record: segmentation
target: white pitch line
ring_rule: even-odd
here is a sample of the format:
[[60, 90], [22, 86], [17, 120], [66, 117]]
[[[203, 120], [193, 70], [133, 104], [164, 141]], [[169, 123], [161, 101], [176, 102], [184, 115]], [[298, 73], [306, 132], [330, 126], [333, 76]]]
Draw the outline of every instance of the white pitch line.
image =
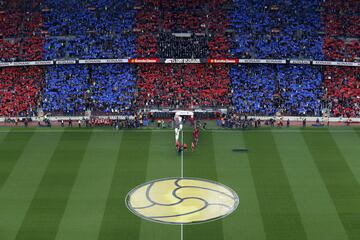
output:
[[181, 240], [183, 240], [183, 224], [180, 225], [181, 229]]
[[184, 176], [184, 151], [183, 146], [184, 142], [183, 131], [182, 129], [181, 134], [182, 134], [181, 139], [182, 137], [181, 142], [182, 147], [181, 156], [181, 178], [185, 177]]
[[[181, 178], [185, 177], [184, 176], [184, 149], [182, 149], [181, 154]], [[180, 224], [180, 240], [183, 240], [183, 224]], [[181, 140], [182, 148], [184, 143], [183, 129], [181, 132]]]

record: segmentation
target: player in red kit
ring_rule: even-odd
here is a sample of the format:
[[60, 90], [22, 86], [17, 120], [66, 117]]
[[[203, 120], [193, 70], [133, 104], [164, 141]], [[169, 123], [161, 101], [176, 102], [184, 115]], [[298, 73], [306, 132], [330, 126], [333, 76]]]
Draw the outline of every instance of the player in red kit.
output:
[[193, 136], [195, 144], [196, 146], [198, 144], [199, 138], [199, 130], [197, 127], [194, 131]]
[[179, 151], [181, 147], [181, 145], [179, 141], [176, 141], [176, 150]]
[[195, 150], [196, 145], [195, 144], [193, 141], [191, 144], [192, 152], [196, 151]]

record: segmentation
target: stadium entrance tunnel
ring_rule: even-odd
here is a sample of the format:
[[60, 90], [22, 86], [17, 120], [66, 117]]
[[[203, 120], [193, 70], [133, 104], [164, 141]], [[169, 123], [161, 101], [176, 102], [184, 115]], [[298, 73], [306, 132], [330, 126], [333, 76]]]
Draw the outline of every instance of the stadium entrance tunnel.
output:
[[233, 212], [237, 207], [239, 203], [239, 199], [237, 195], [233, 190], [226, 186], [212, 181], [194, 178], [169, 178], [156, 180], [140, 185], [129, 192], [126, 198], [126, 204], [130, 211], [141, 218], [152, 221], [168, 224], [191, 224], [202, 223], [222, 218], [227, 216]]

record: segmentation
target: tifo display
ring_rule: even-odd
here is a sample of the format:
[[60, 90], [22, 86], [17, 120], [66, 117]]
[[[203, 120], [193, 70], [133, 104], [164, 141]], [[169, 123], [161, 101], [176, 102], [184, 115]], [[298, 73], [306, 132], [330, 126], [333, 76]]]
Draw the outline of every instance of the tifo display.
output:
[[[132, 115], [140, 110], [157, 108], [180, 109], [231, 109], [241, 114], [269, 116], [276, 114], [299, 116], [359, 117], [360, 105], [359, 74], [360, 33], [359, 0], [344, 1], [337, 0], [291, 1], [266, 0], [262, 1], [238, 0], [205, 1], [125, 0], [68, 1], [42, 0], [21, 2], [5, 0], [0, 2], [0, 67], [0, 111], [0, 115], [6, 117], [33, 117], [41, 114], [82, 116], [88, 111], [95, 115]], [[28, 66], [29, 61], [52, 60], [36, 66]], [[282, 61], [289, 62], [293, 60], [298, 64], [283, 66]], [[107, 59], [102, 65], [92, 63], [95, 58], [97, 63]], [[79, 59], [86, 62], [77, 65]]]

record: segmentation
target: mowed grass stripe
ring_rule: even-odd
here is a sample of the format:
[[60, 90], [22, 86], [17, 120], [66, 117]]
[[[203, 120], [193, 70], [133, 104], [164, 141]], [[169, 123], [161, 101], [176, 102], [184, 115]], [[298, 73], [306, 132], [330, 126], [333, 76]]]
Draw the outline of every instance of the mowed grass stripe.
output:
[[[146, 177], [146, 181], [148, 181], [163, 178], [180, 176], [180, 156], [176, 153], [175, 146], [174, 132], [167, 132], [153, 131], [151, 136], [151, 140], [147, 168]], [[178, 226], [155, 223], [147, 220], [142, 220], [141, 222], [140, 235], [139, 240], [156, 240], [179, 239], [180, 235], [180, 230]]]
[[[184, 153], [184, 177], [194, 177], [206, 179], [214, 181], [218, 181], [218, 178], [216, 168], [216, 161], [214, 153], [213, 133], [209, 131], [201, 131], [200, 136], [199, 144], [195, 152], [188, 151]], [[223, 228], [221, 219], [203, 224], [195, 225], [184, 225], [184, 240], [220, 240], [224, 238], [223, 233]], [[192, 136], [192, 132], [188, 131], [184, 136], [184, 142], [191, 146]]]
[[252, 131], [250, 132], [244, 132], [244, 137], [246, 145], [249, 149], [248, 154], [256, 191], [260, 206], [261, 213], [266, 236], [268, 240], [305, 240], [307, 238], [295, 200], [278, 151], [271, 132], [256, 132]]
[[285, 170], [293, 193], [307, 234], [308, 240], [317, 240], [321, 239], [332, 240], [346, 240], [347, 236], [346, 232], [341, 223], [335, 207], [323, 182], [320, 174], [315, 164], [301, 133], [291, 133], [281, 132], [274, 130], [273, 135]]
[[347, 133], [338, 133], [333, 131], [333, 129], [330, 129], [331, 134], [339, 149], [342, 155], [346, 161], [349, 167], [357, 181], [359, 185], [360, 183], [360, 132], [358, 133], [355, 131]]
[[16, 237], [17, 240], [50, 240], [55, 239], [56, 234], [68, 200], [69, 195], [78, 172], [81, 163], [86, 150], [87, 144], [91, 136], [91, 132], [77, 132], [67, 132], [65, 130], [57, 147], [51, 159], [29, 208], [19, 231]]
[[5, 137], [0, 145], [0, 189], [2, 188], [7, 179], [11, 173], [13, 168], [16, 164], [18, 159], [21, 155], [25, 146], [31, 138], [34, 132], [29, 133], [25, 132], [21, 133], [12, 133], [13, 130], [10, 130]]
[[114, 170], [120, 146], [122, 133], [116, 132], [99, 132], [94, 130], [88, 145], [73, 188], [63, 217], [57, 235], [56, 240], [76, 240], [81, 239], [92, 240], [96, 240], [98, 236], [107, 198], [111, 183], [113, 170]]
[[0, 220], [1, 229], [0, 234], [0, 240], [12, 240], [15, 238], [32, 200], [38, 186], [46, 169], [47, 165], [55, 150], [58, 144], [62, 134], [60, 133], [41, 133], [35, 132], [23, 150], [22, 154], [14, 168], [0, 192], [0, 211], [1, 215]]
[[0, 144], [2, 144], [2, 143], [8, 134], [10, 130], [11, 129], [9, 129], [5, 128], [7, 129], [2, 129], [1, 128], [2, 132], [0, 132]]
[[128, 192], [136, 186], [145, 182], [151, 136], [151, 132], [124, 131], [120, 147], [120, 151], [117, 159], [117, 163], [113, 173], [111, 186], [106, 205], [98, 240], [117, 240], [122, 239], [137, 240], [139, 237], [141, 219], [130, 212], [125, 205], [125, 199]]
[[336, 208], [342, 223], [347, 233], [350, 240], [360, 239], [360, 188], [354, 176], [332, 137], [330, 133], [326, 130], [316, 133], [311, 133], [304, 131], [303, 135], [321, 175]]
[[252, 175], [249, 163], [248, 154], [246, 153], [233, 152], [232, 149], [237, 148], [243, 148], [245, 145], [242, 132], [236, 130], [232, 135], [220, 133], [213, 133], [214, 147], [218, 177], [219, 182], [231, 187], [238, 194], [240, 202], [237, 210], [229, 216], [223, 219], [224, 240], [242, 239], [265, 240], [266, 238], [263, 225], [261, 220], [261, 216], [259, 206]]

